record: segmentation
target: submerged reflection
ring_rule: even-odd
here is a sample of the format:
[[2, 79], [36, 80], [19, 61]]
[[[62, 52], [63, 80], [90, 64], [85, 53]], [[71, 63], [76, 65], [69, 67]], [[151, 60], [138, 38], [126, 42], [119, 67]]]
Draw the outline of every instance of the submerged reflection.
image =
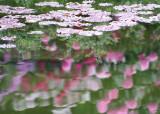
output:
[[[56, 114], [62, 113], [63, 114], [70, 114], [71, 112], [70, 108], [76, 107], [78, 103], [92, 102], [92, 94], [95, 92], [99, 93], [100, 99], [93, 100], [93, 103], [97, 103], [97, 112], [102, 113], [107, 112], [112, 114], [112, 111], [121, 111], [126, 113], [130, 110], [138, 109], [139, 104], [145, 95], [150, 94], [143, 89], [147, 87], [153, 82], [157, 87], [157, 81], [158, 77], [152, 76], [151, 81], [146, 78], [141, 79], [143, 76], [135, 76], [145, 71], [150, 69], [150, 66], [154, 64], [154, 68], [158, 69], [157, 65], [159, 65], [158, 60], [158, 56], [154, 51], [147, 55], [142, 54], [137, 57], [139, 58], [135, 64], [126, 64], [125, 55], [124, 53], [115, 51], [107, 52], [107, 55], [103, 57], [104, 63], [97, 63], [95, 57], [91, 57], [84, 59], [77, 63], [72, 57], [68, 57], [63, 60], [51, 60], [47, 61], [43, 60], [35, 61], [29, 61], [29, 60], [17, 62], [15, 66], [10, 60], [10, 55], [6, 52], [4, 56], [6, 56], [2, 66], [3, 70], [7, 70], [7, 67], [14, 67], [13, 70], [14, 74], [8, 82], [8, 86], [4, 89], [1, 88], [0, 98], [2, 103], [4, 100], [6, 95], [13, 97], [12, 104], [13, 109], [17, 111], [22, 111], [28, 109], [39, 107], [43, 107], [51, 105], [58, 108], [58, 109], [51, 110]], [[120, 102], [121, 106], [119, 108], [113, 109], [110, 107], [116, 102]], [[1, 76], [1, 80], [6, 79], [8, 74], [2, 72]], [[146, 107], [151, 111], [152, 104], [148, 104]], [[126, 98], [121, 95], [122, 94], [130, 95]], [[136, 96], [132, 95], [132, 92], [136, 92]], [[140, 86], [139, 89], [136, 88], [137, 84]], [[135, 80], [140, 80], [140, 82]], [[123, 64], [122, 66], [119, 64]], [[108, 80], [112, 82], [108, 82]], [[153, 104], [154, 107], [154, 101]]]

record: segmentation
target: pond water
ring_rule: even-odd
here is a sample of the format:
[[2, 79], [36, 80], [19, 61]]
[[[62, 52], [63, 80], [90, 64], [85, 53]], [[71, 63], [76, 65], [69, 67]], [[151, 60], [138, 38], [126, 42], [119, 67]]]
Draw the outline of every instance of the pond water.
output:
[[147, 1], [138, 1], [134, 2], [126, 1], [119, 1], [111, 0], [108, 2], [96, 0], [86, 0], [77, 2], [72, 0], [68, 1], [40, 0], [2, 0], [0, 3], [0, 114], [160, 114], [160, 62], [159, 58], [160, 54], [160, 4], [155, 1], [151, 3]]

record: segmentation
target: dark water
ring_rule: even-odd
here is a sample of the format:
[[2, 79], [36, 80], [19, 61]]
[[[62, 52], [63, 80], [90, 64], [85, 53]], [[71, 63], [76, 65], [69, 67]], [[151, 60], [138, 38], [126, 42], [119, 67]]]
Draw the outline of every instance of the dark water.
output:
[[3, 1], [0, 6], [0, 94], [0, 114], [88, 114], [160, 114], [159, 107], [160, 99], [160, 63], [159, 59], [160, 53], [160, 45], [159, 41], [160, 37], [160, 21], [159, 4], [141, 4], [129, 3], [121, 4], [118, 2], [105, 3], [101, 1], [91, 1], [71, 2], [67, 1], [53, 2], [42, 2], [29, 0], [33, 2], [13, 2]]

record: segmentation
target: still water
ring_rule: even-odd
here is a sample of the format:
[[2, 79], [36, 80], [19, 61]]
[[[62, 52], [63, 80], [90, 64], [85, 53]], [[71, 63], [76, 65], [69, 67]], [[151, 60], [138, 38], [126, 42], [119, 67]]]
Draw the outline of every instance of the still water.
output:
[[77, 2], [73, 1], [55, 1], [51, 0], [45, 1], [31, 0], [22, 2], [17, 0], [10, 2], [2, 0], [0, 7], [0, 114], [160, 114], [159, 106], [160, 100], [160, 62], [159, 58], [160, 54], [160, 4], [152, 3], [132, 3], [128, 2], [121, 4], [112, 0], [110, 2], [87, 0]]

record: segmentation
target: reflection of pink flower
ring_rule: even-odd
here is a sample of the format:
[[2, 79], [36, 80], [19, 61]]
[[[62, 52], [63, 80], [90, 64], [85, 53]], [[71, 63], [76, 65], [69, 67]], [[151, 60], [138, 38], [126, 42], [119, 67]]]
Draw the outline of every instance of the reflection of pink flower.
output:
[[136, 73], [136, 69], [135, 66], [131, 66], [127, 67], [124, 71], [124, 76], [126, 77], [130, 77]]
[[54, 100], [55, 104], [59, 104], [58, 105], [62, 104], [63, 100], [63, 97], [59, 95], [57, 96], [56, 96]]
[[91, 58], [86, 58], [83, 62], [83, 64], [91, 64], [96, 62], [96, 58], [94, 57], [89, 57]]
[[119, 51], [115, 52], [111, 51], [107, 53], [106, 59], [108, 62], [112, 62], [116, 64], [117, 62], [121, 62], [125, 60], [124, 55], [122, 52], [117, 52]]
[[33, 89], [36, 91], [37, 90], [42, 90], [47, 91], [48, 90], [48, 86], [46, 81], [40, 81], [42, 82], [38, 82]]
[[47, 45], [49, 41], [49, 37], [50, 36], [46, 35], [42, 38], [41, 37], [41, 41], [46, 45]]
[[137, 101], [133, 99], [132, 100], [128, 100], [126, 103], [127, 108], [130, 109], [136, 109], [137, 107]]
[[89, 64], [87, 71], [87, 76], [91, 76], [96, 74], [96, 65], [94, 64], [90, 65]]
[[156, 114], [158, 109], [158, 104], [156, 103], [149, 103], [147, 106], [148, 110], [150, 113], [151, 114]]
[[76, 64], [76, 70], [79, 71], [82, 69], [82, 64], [78, 63], [80, 64]]
[[114, 100], [118, 98], [119, 96], [119, 90], [117, 88], [110, 90], [108, 93], [108, 97], [110, 100]]
[[153, 53], [150, 53], [147, 57], [147, 59], [151, 62], [157, 61], [158, 60], [158, 56], [157, 53], [151, 52]]
[[5, 52], [3, 56], [4, 60], [4, 62], [6, 62], [10, 61], [11, 57], [10, 53], [9, 52]]
[[101, 71], [96, 73], [96, 76], [99, 78], [103, 78], [101, 79], [105, 78], [109, 78], [111, 75], [111, 73], [104, 70]]
[[99, 113], [105, 113], [106, 112], [108, 108], [106, 102], [104, 100], [100, 100], [97, 104], [97, 109]]
[[123, 82], [122, 87], [125, 89], [129, 89], [133, 87], [133, 82], [132, 78], [126, 78]]
[[69, 72], [70, 71], [72, 66], [73, 60], [72, 58], [69, 58], [65, 59], [62, 63], [62, 70], [66, 72]]
[[77, 42], [73, 42], [72, 47], [74, 50], [80, 50], [80, 44]]

